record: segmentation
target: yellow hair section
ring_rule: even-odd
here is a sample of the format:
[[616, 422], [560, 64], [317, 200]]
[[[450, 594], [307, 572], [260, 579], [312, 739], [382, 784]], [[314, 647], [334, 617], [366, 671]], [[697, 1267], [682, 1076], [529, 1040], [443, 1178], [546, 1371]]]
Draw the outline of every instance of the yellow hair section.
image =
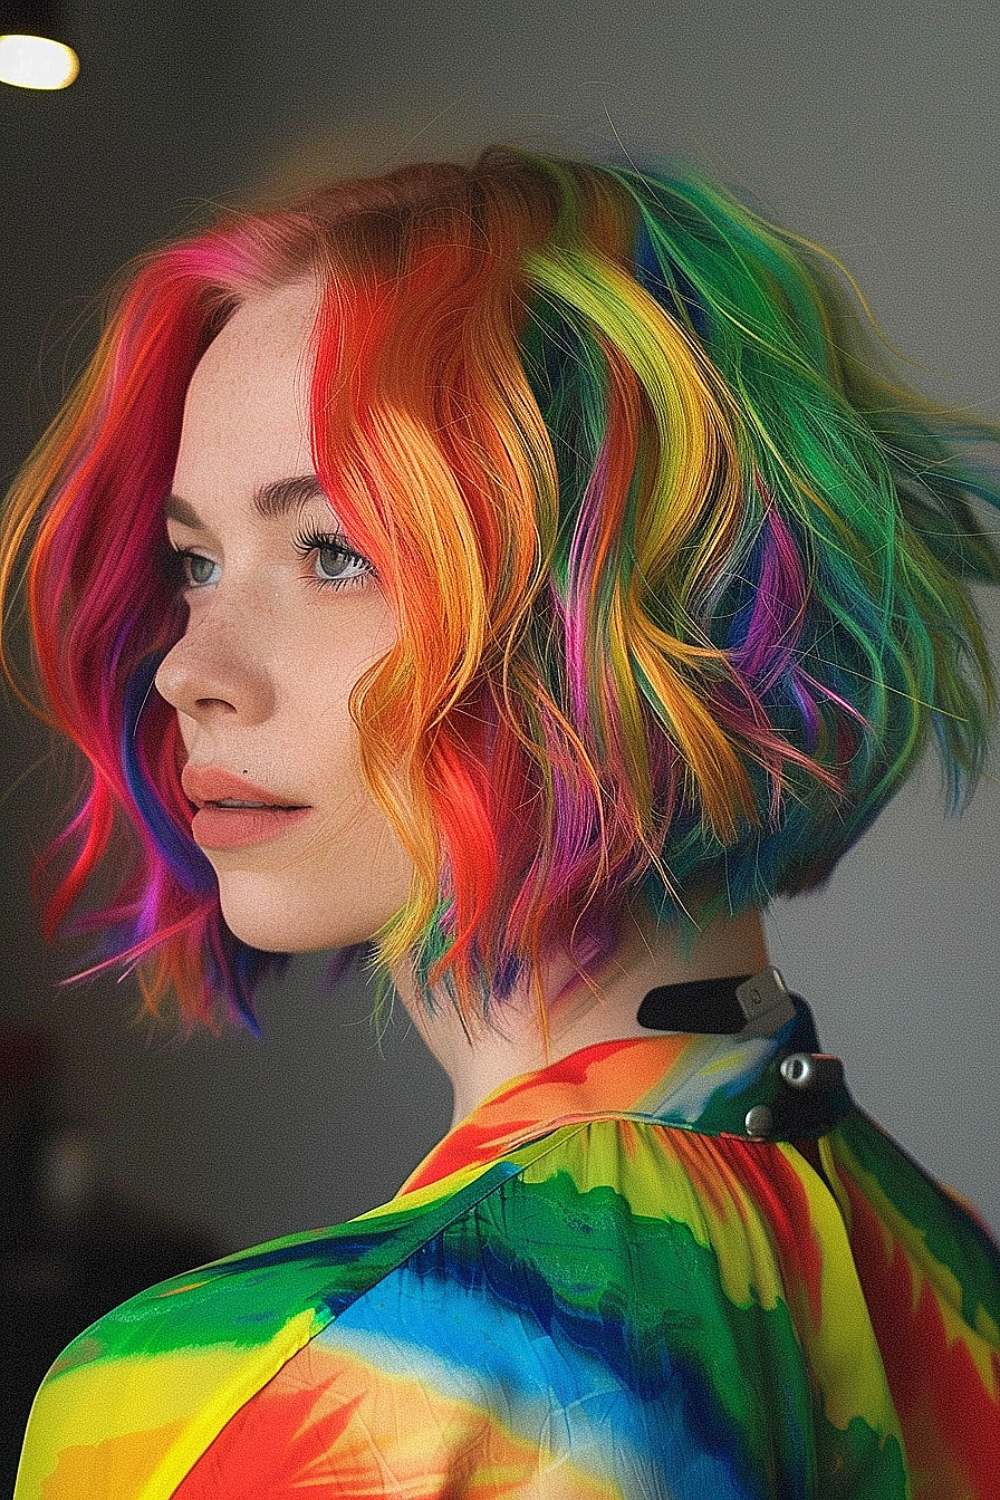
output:
[[[528, 256], [527, 266], [534, 282], [546, 294], [583, 315], [606, 346], [638, 380], [657, 438], [655, 466], [635, 520], [635, 574], [629, 594], [617, 598], [613, 618], [619, 661], [637, 666], [653, 689], [666, 728], [686, 764], [712, 831], [725, 843], [736, 836], [739, 817], [754, 818], [753, 796], [746, 770], [729, 736], [714, 721], [697, 681], [709, 669], [721, 676], [729, 671], [725, 653], [708, 641], [693, 619], [677, 609], [672, 633], [656, 627], [643, 608], [644, 599], [673, 581], [678, 599], [697, 591], [698, 578], [710, 578], [738, 531], [742, 489], [736, 407], [685, 330], [613, 261], [583, 251], [563, 250]], [[622, 719], [632, 727], [631, 743], [641, 744], [642, 707], [632, 670], [618, 674], [616, 685]]]

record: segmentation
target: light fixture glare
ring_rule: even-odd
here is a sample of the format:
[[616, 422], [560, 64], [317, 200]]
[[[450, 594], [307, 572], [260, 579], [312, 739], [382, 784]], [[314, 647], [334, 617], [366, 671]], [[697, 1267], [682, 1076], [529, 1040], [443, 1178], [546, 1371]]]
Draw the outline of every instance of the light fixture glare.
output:
[[63, 43], [45, 37], [17, 34], [0, 35], [0, 82], [28, 89], [55, 90], [64, 88], [73, 82], [79, 71], [79, 63], [76, 53]]

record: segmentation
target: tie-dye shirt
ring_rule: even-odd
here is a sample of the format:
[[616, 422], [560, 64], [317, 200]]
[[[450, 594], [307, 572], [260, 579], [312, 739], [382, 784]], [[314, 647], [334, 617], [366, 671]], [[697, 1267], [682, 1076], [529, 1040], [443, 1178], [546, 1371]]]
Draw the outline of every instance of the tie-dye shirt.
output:
[[276, 1241], [151, 1289], [102, 1319], [70, 1346], [42, 1385], [30, 1423], [15, 1500], [320, 1500], [333, 1496], [364, 1500], [514, 1500], [819, 1500], [995, 1500], [1000, 1472], [1000, 1260], [995, 1244], [967, 1210], [926, 1175], [835, 1087], [811, 1098], [786, 1084], [777, 1066], [790, 1052], [817, 1049], [810, 1018], [803, 1006], [774, 1037], [662, 1035], [598, 1044], [502, 1087], [443, 1139], [391, 1203], [343, 1226]]

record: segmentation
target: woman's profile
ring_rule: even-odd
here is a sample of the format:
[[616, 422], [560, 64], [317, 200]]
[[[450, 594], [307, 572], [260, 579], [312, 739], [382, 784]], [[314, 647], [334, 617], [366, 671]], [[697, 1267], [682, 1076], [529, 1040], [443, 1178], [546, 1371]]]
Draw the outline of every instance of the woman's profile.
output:
[[973, 505], [1000, 497], [978, 449], [988, 430], [891, 382], [834, 263], [695, 173], [580, 163], [496, 148], [469, 167], [432, 164], [320, 187], [286, 207], [235, 213], [131, 268], [90, 367], [15, 485], [6, 509], [0, 580], [11, 597], [22, 567], [42, 711], [81, 751], [89, 769], [80, 807], [49, 855], [49, 924], [93, 934], [96, 964], [134, 970], [153, 1009], [174, 999], [186, 1024], [252, 1017], [256, 986], [289, 953], [365, 945], [455, 1085], [455, 1124], [391, 1202], [349, 1223], [264, 1244], [148, 1290], [81, 1332], [46, 1377], [29, 1423], [16, 1500], [278, 1500], [294, 1496], [762, 1500], [766, 1497], [987, 1500], [1000, 1470], [1000, 1257], [986, 1229], [855, 1106], [837, 1058], [822, 1052], [808, 1007], [769, 964], [760, 915], [771, 899], [820, 885], [936, 740], [957, 806], [981, 772], [996, 704], [994, 678], [968, 582], [1000, 582], [1000, 559]]

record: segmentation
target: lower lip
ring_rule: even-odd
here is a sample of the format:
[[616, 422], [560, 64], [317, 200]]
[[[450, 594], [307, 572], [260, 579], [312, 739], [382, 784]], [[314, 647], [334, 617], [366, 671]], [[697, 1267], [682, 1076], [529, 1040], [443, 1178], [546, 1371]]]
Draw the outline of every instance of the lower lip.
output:
[[285, 808], [228, 808], [210, 805], [199, 809], [194, 816], [192, 824], [192, 836], [200, 847], [207, 850], [225, 850], [261, 844], [281, 837], [308, 817], [312, 809], [308, 807]]

